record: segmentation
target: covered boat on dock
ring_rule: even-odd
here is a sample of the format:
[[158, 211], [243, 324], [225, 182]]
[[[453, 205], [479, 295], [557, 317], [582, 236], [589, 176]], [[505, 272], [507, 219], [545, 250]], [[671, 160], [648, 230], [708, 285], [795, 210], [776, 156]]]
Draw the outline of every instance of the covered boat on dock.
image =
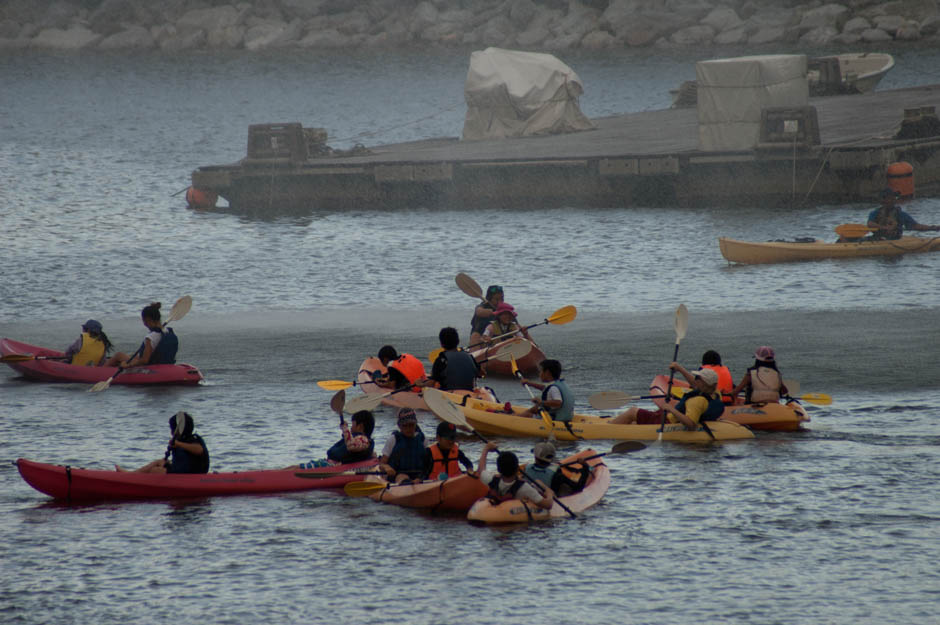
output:
[[362, 479], [362, 472], [367, 471], [379, 462], [375, 458], [357, 463], [310, 469], [282, 469], [236, 472], [217, 472], [202, 474], [159, 474], [87, 469], [67, 465], [47, 464], [20, 458], [15, 463], [23, 479], [33, 488], [54, 498], [74, 501], [128, 500], [186, 498], [226, 495], [263, 494], [320, 489], [341, 490], [346, 483]]
[[117, 385], [195, 385], [203, 380], [203, 375], [195, 366], [185, 363], [134, 366], [120, 371], [118, 367], [73, 365], [64, 361], [64, 352], [37, 346], [3, 337], [0, 341], [0, 356], [4, 356], [4, 362], [24, 377], [33, 380], [44, 382], [82, 383], [93, 384], [113, 378], [111, 383]]
[[940, 237], [905, 236], [895, 240], [873, 240], [869, 239], [853, 242], [826, 242], [820, 239], [801, 239], [794, 241], [747, 242], [723, 237], [719, 239], [719, 246], [723, 257], [730, 263], [757, 264], [880, 256], [896, 256], [905, 254], [922, 253], [940, 250]]

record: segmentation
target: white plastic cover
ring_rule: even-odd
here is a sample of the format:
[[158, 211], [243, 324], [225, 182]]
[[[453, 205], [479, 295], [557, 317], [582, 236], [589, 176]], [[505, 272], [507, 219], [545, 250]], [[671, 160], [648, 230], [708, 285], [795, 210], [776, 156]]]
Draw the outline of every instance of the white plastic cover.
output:
[[471, 53], [470, 64], [465, 84], [465, 99], [468, 106], [462, 136], [465, 140], [565, 133], [595, 128], [593, 124], [582, 114], [577, 99], [583, 92], [582, 82], [572, 69], [552, 55], [492, 48]]
[[699, 146], [701, 150], [715, 151], [751, 149], [757, 144], [760, 132], [761, 109], [769, 107], [805, 106], [808, 102], [807, 60], [805, 55], [763, 55], [704, 61], [696, 63], [698, 91]]

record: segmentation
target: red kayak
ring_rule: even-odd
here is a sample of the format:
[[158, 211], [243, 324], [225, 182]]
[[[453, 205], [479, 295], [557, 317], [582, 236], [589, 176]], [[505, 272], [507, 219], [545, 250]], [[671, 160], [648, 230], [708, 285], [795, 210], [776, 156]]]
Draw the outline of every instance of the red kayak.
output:
[[196, 385], [203, 379], [201, 372], [193, 365], [182, 363], [159, 365], [148, 365], [133, 367], [123, 370], [120, 375], [115, 375], [118, 371], [118, 367], [100, 367], [73, 365], [58, 359], [64, 356], [63, 352], [32, 345], [3, 337], [0, 341], [0, 356], [28, 356], [33, 358], [4, 363], [25, 377], [33, 380], [45, 382], [98, 383], [115, 376], [111, 384], [135, 385], [150, 384]]
[[222, 495], [261, 494], [321, 489], [341, 490], [347, 482], [362, 480], [362, 473], [378, 463], [377, 458], [355, 463], [310, 469], [284, 469], [202, 474], [151, 474], [105, 470], [91, 470], [71, 466], [40, 463], [20, 458], [16, 462], [20, 475], [33, 488], [54, 498], [76, 501], [188, 498]]

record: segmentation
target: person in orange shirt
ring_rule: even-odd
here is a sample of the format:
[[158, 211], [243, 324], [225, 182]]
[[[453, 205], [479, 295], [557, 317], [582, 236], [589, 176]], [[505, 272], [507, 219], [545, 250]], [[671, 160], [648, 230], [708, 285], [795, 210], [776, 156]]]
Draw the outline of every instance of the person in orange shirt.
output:
[[710, 369], [715, 371], [718, 376], [718, 384], [717, 389], [721, 394], [723, 403], [730, 405], [734, 403], [734, 398], [733, 391], [735, 387], [731, 373], [727, 366], [722, 365], [721, 356], [716, 350], [708, 350], [702, 355], [701, 366], [704, 369]]

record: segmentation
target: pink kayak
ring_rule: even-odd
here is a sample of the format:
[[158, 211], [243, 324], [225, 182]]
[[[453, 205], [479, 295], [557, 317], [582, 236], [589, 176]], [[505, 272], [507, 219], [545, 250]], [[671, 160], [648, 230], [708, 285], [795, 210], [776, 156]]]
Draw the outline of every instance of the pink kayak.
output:
[[73, 365], [59, 359], [65, 356], [63, 352], [32, 345], [3, 337], [0, 341], [0, 356], [20, 355], [34, 358], [5, 363], [23, 376], [33, 380], [45, 382], [98, 383], [114, 376], [112, 384], [135, 385], [151, 384], [178, 385], [196, 385], [203, 379], [202, 373], [194, 366], [184, 363], [139, 366], [126, 369], [117, 376], [118, 367], [100, 367]]
[[[373, 357], [365, 359], [359, 369], [356, 381], [361, 390], [367, 394], [387, 394], [390, 389], [378, 386], [373, 381], [376, 376], [387, 374], [387, 370], [378, 358]], [[430, 411], [421, 393], [417, 393], [410, 391], [404, 391], [384, 397], [381, 403], [396, 407], [407, 407], [417, 410]], [[467, 391], [454, 391], [447, 394], [450, 398], [459, 403], [464, 395], [471, 395], [477, 399], [495, 402], [496, 398], [488, 388], [478, 386], [472, 393]]]
[[21, 458], [15, 462], [24, 481], [35, 489], [57, 499], [78, 500], [110, 500], [159, 499], [249, 494], [262, 494], [320, 489], [341, 490], [346, 483], [363, 479], [361, 474], [377, 464], [377, 458], [355, 463], [310, 469], [285, 469], [199, 474], [151, 474], [105, 470], [94, 470], [62, 465], [40, 463]]

